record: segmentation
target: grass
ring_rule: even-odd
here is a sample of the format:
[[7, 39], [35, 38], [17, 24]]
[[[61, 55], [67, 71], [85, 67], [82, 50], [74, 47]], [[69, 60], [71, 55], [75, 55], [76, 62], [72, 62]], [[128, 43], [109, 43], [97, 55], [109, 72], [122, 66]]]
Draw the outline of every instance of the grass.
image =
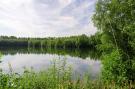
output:
[[116, 84], [113, 81], [111, 84], [108, 82], [102, 82], [104, 81], [97, 79], [99, 80], [90, 80], [90, 78], [86, 75], [82, 77], [84, 78], [79, 78], [75, 80], [72, 79], [72, 69], [71, 67], [66, 65], [66, 61], [60, 62], [58, 62], [54, 61], [51, 67], [47, 70], [46, 71], [34, 72], [33, 69], [27, 70], [29, 69], [25, 69], [24, 73], [22, 74], [14, 73], [10, 64], [9, 63], [9, 68], [11, 73], [10, 74], [6, 74], [2, 72], [2, 69], [0, 72], [0, 89], [135, 89], [135, 84], [131, 83], [124, 83], [120, 86]]

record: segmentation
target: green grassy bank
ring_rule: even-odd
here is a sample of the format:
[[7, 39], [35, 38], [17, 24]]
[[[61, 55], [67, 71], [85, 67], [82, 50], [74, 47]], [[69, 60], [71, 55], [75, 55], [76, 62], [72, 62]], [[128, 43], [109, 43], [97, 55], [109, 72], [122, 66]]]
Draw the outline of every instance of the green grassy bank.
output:
[[[64, 61], [61, 63], [57, 64], [56, 62], [52, 64], [48, 70], [39, 72], [34, 72], [31, 68], [30, 70], [26, 69], [25, 69], [24, 73], [20, 74], [16, 73], [14, 73], [10, 64], [9, 65], [10, 73], [7, 74], [1, 71], [0, 74], [0, 89], [133, 89], [135, 88], [135, 84], [134, 83], [124, 82], [120, 85], [112, 81], [111, 83], [106, 81], [104, 81], [100, 79], [95, 80], [91, 80], [87, 74], [83, 76], [84, 77], [80, 79], [79, 76], [76, 80], [72, 79], [72, 68], [70, 66], [66, 66], [66, 62]], [[58, 65], [60, 66], [57, 66]]]

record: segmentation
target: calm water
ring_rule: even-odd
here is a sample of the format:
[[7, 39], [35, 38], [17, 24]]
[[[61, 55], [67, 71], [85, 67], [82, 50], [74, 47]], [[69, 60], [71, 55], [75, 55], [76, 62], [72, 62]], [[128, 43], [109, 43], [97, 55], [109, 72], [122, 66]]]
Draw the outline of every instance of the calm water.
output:
[[74, 53], [73, 50], [70, 50], [69, 53], [63, 53], [65, 52], [61, 50], [60, 52], [52, 52], [40, 50], [34, 50], [34, 51], [27, 49], [23, 50], [25, 49], [1, 49], [1, 51], [3, 55], [1, 58], [0, 68], [2, 68], [4, 72], [9, 72], [9, 63], [10, 63], [13, 69], [13, 71], [19, 73], [24, 71], [24, 67], [28, 68], [32, 68], [31, 67], [36, 71], [44, 70], [48, 68], [52, 64], [54, 59], [58, 60], [56, 61], [61, 61], [65, 60], [67, 64], [68, 65], [72, 66], [73, 70], [73, 72], [78, 74], [82, 75], [87, 72], [89, 72], [91, 77], [94, 78], [95, 78], [99, 75], [101, 68], [101, 62], [99, 60], [95, 60], [96, 58], [97, 57], [93, 58], [93, 57], [91, 58], [89, 54], [90, 54], [88, 51], [88, 55], [86, 51], [85, 57], [77, 53]]

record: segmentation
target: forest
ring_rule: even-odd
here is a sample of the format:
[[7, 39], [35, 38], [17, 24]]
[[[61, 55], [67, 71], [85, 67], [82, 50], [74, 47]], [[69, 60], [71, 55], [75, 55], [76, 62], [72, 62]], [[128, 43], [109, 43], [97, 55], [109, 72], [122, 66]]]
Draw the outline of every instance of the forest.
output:
[[80, 49], [85, 48], [96, 48], [96, 45], [99, 44], [100, 44], [100, 34], [99, 36], [98, 32], [96, 36], [90, 36], [82, 35], [78, 36], [64, 37], [59, 37], [55, 38], [57, 37], [40, 38], [19, 38], [12, 36], [0, 36], [0, 47], [15, 47], [13, 46], [17, 47], [15, 46], [22, 47], [38, 48], [65, 48], [63, 49], [70, 48], [78, 49], [82, 48]]

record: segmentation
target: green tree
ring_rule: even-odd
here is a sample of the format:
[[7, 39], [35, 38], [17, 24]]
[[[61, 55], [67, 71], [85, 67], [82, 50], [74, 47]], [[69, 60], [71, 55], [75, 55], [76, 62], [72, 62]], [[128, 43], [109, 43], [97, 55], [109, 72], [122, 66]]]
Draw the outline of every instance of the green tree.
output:
[[[102, 58], [106, 59], [107, 57], [109, 61], [109, 57], [110, 57], [111, 58], [115, 51], [113, 50], [117, 50], [117, 52], [122, 56], [119, 56], [119, 61], [121, 61], [117, 63], [124, 63], [121, 65], [125, 65], [124, 70], [126, 71], [119, 71], [119, 73], [118, 74], [114, 74], [116, 73], [110, 70], [113, 68], [118, 68], [111, 65], [104, 65], [104, 68], [108, 68], [108, 71], [111, 71], [109, 72], [115, 75], [115, 76], [112, 75], [111, 77], [115, 77], [112, 79], [116, 79], [124, 74], [125, 75], [127, 80], [135, 80], [135, 71], [133, 67], [134, 63], [133, 61], [135, 57], [135, 39], [134, 41], [135, 33], [135, 1], [133, 0], [98, 0], [96, 6], [95, 14], [93, 16], [93, 20], [95, 25], [99, 30], [102, 34], [101, 39], [102, 45], [100, 45], [100, 47], [103, 51], [104, 56], [105, 56], [109, 54], [111, 55]], [[110, 60], [114, 61], [115, 59], [115, 57], [114, 57]], [[118, 65], [118, 64], [114, 62], [116, 66]], [[107, 63], [109, 62], [104, 62]]]

